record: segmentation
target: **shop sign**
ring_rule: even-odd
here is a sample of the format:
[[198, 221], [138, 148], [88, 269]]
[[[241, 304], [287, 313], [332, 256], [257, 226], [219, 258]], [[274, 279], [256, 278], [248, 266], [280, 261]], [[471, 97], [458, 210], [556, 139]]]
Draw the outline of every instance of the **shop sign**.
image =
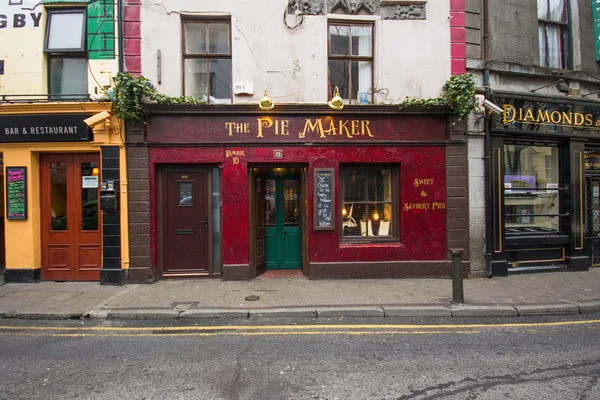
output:
[[92, 138], [90, 129], [83, 121], [86, 116], [82, 114], [49, 114], [39, 115], [20, 115], [0, 116], [0, 142], [59, 142], [90, 141]]
[[599, 170], [600, 168], [600, 152], [592, 151], [588, 151], [585, 153], [584, 160], [584, 165], [586, 170]]
[[42, 15], [42, 12], [35, 9], [40, 2], [39, 0], [0, 0], [0, 29], [11, 29], [34, 28], [39, 28]]
[[503, 109], [503, 113], [495, 119], [497, 127], [502, 126], [503, 129], [513, 129], [530, 131], [535, 132], [560, 132], [565, 133], [574, 130], [592, 129], [596, 130], [600, 129], [600, 108], [585, 104], [565, 104], [546, 102], [537, 102], [519, 99], [497, 98], [496, 102], [500, 104]]

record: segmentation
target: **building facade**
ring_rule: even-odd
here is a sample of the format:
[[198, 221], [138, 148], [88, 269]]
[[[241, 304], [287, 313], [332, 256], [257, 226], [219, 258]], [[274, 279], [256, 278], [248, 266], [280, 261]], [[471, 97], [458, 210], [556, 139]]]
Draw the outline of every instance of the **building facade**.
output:
[[495, 104], [471, 116], [469, 138], [469, 164], [471, 260], [473, 269], [488, 275], [500, 276], [515, 272], [558, 269], [583, 270], [599, 264], [599, 201], [597, 151], [600, 135], [598, 90], [600, 82], [598, 28], [598, 7], [596, 2], [572, 0], [539, 0], [535, 2], [482, 0], [466, 2], [467, 24], [467, 68], [478, 75], [481, 98]]
[[123, 123], [114, 116], [108, 92], [118, 71], [118, 25], [116, 9], [112, 1], [24, 1], [0, 1], [0, 158], [2, 165], [2, 230], [1, 241], [4, 282], [35, 282], [40, 280], [77, 281], [95, 281], [120, 284], [126, 281], [128, 258], [126, 167]]
[[443, 277], [450, 275], [449, 248], [464, 248], [463, 268], [469, 272], [466, 130], [447, 107], [399, 109], [398, 104], [404, 97], [437, 98], [451, 75], [465, 72], [465, 15], [462, 1], [302, 1], [272, 0], [257, 2], [184, 1], [169, 5], [146, 1], [127, 1], [124, 27], [127, 70], [147, 76], [157, 90], [171, 96], [191, 96], [202, 101], [204, 105], [147, 105], [147, 122], [127, 127], [131, 258], [129, 277], [132, 282], [147, 282], [170, 277], [201, 276], [248, 280], [269, 269], [297, 269], [310, 278]]

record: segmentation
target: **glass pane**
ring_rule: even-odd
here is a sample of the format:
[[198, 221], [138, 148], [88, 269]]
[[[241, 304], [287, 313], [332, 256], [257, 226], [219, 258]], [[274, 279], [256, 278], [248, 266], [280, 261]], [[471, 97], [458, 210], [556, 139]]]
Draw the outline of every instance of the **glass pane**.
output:
[[[52, 95], [59, 95], [58, 99], [81, 98], [83, 94], [87, 98], [88, 89], [87, 76], [87, 59], [83, 58], [58, 58], [52, 57], [50, 60], [50, 90]], [[75, 95], [73, 96], [65, 96], [67, 95]]]
[[391, 169], [381, 169], [379, 170], [370, 170], [367, 172], [368, 188], [368, 200], [376, 202], [387, 201], [391, 201], [392, 194], [391, 193], [392, 189], [391, 184]]
[[354, 61], [351, 62], [352, 92], [352, 99], [358, 99], [358, 92], [363, 92], [368, 94], [369, 91], [372, 87], [372, 62]]
[[98, 204], [98, 189], [99, 183], [98, 174], [99, 168], [97, 163], [93, 162], [85, 162], [81, 164], [81, 176], [82, 188], [81, 192], [82, 196], [81, 202], [82, 212], [82, 230], [97, 230], [98, 228], [99, 209]]
[[179, 201], [178, 205], [194, 205], [193, 198], [193, 182], [178, 182]]
[[342, 182], [344, 189], [343, 198], [345, 202], [349, 202], [360, 201], [364, 202], [366, 200], [365, 183], [365, 177], [364, 170], [360, 169], [344, 169], [341, 173]]
[[566, 4], [565, 0], [549, 0], [550, 5], [549, 12], [549, 19], [553, 21], [562, 22], [566, 22]]
[[229, 54], [229, 24], [225, 23], [210, 23], [209, 26], [209, 33], [208, 31], [209, 39], [208, 43], [209, 47], [209, 53], [214, 54]]
[[352, 38], [352, 55], [365, 56], [371, 56], [371, 26], [354, 26], [351, 28]]
[[206, 24], [204, 23], [188, 22], [184, 24], [185, 50], [185, 54], [206, 54]]
[[341, 25], [330, 25], [330, 55], [350, 55], [350, 40], [349, 42], [350, 27]]
[[231, 59], [210, 59], [210, 98], [209, 103], [231, 103]]
[[348, 99], [349, 83], [349, 79], [350, 73], [349, 68], [349, 64], [347, 61], [339, 60], [329, 60], [328, 64], [329, 68], [329, 92], [328, 99], [331, 99], [333, 97], [333, 93], [334, 87], [338, 87], [340, 95], [343, 99]]
[[188, 59], [184, 61], [184, 79], [185, 81], [184, 96], [192, 96], [198, 99], [203, 99], [206, 101], [208, 96], [207, 77], [208, 73], [207, 68], [207, 60], [198, 60]]
[[540, 65], [544, 66], [548, 66], [547, 53], [546, 49], [547, 49], [546, 37], [545, 30], [545, 25], [540, 23], [538, 27], [539, 47], [540, 61]]
[[265, 224], [267, 226], [275, 226], [276, 222], [276, 181], [273, 179], [265, 179], [265, 196], [264, 200]]
[[515, 145], [504, 145], [505, 155], [504, 194], [505, 202], [505, 228], [507, 234], [555, 232], [559, 231], [559, 221], [560, 205], [558, 148], [554, 147]]
[[50, 164], [51, 186], [51, 230], [66, 230], [67, 228], [67, 164], [63, 162], [57, 163], [53, 162]]
[[548, 11], [548, 0], [537, 0], [537, 4], [538, 18], [541, 19], [547, 19]]
[[284, 180], [284, 225], [288, 226], [292, 225], [292, 226], [300, 224], [300, 182], [296, 180]]
[[49, 20], [48, 39], [47, 43], [48, 50], [63, 50], [68, 49], [84, 51], [83, 33], [85, 22], [84, 17], [85, 13], [82, 10], [81, 12], [59, 13], [53, 12], [49, 14]]

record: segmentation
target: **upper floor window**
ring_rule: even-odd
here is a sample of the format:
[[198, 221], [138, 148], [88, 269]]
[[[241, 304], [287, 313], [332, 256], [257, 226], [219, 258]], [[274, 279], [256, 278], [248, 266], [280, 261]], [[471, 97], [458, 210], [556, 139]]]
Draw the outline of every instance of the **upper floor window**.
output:
[[73, 99], [87, 98], [88, 92], [88, 79], [86, 38], [86, 9], [49, 9], [48, 14], [44, 50], [48, 57], [48, 83], [49, 93], [53, 99]]
[[329, 91], [328, 95], [331, 99], [335, 86], [339, 88], [340, 95], [347, 104], [354, 104], [366, 102], [372, 103], [373, 61], [373, 24], [355, 23], [329, 22], [329, 52], [328, 61]]
[[566, 0], [537, 0], [538, 14], [538, 22], [540, 65], [555, 68], [559, 68], [563, 69], [568, 68], [568, 9]]
[[183, 20], [183, 66], [184, 70], [183, 77], [184, 95], [191, 96], [210, 103], [231, 103], [232, 92], [231, 87], [231, 63], [230, 20]]

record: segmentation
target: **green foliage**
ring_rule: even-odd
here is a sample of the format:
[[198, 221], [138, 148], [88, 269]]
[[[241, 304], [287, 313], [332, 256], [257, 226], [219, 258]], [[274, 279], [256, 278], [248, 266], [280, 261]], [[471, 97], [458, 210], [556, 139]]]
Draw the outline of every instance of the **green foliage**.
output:
[[153, 102], [161, 104], [202, 104], [202, 102], [191, 96], [173, 97], [159, 93], [148, 79], [142, 76], [131, 75], [130, 73], [119, 73], [115, 80], [113, 110], [120, 119], [144, 120], [146, 116], [143, 104]]
[[450, 106], [454, 113], [460, 118], [466, 115], [475, 109], [477, 105], [475, 98], [476, 84], [474, 74], [453, 75], [445, 84], [441, 96], [436, 98], [420, 99], [407, 96], [404, 100], [400, 101], [399, 106], [400, 109], [412, 106], [419, 106], [427, 108], [445, 105]]

